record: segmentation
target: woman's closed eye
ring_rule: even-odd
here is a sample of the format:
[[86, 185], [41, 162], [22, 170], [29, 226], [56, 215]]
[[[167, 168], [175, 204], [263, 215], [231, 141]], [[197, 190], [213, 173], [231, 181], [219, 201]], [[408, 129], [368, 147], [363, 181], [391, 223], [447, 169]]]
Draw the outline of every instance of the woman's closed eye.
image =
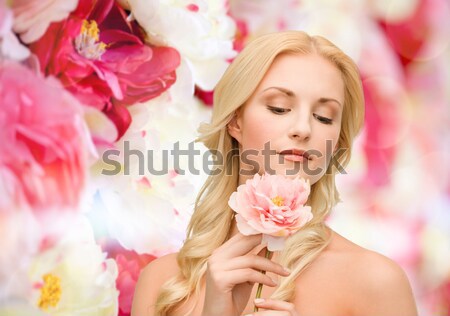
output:
[[317, 115], [318, 114], [313, 114], [315, 118], [319, 120], [321, 122], [325, 124], [332, 124], [332, 119]]
[[[281, 108], [277, 107], [268, 106], [268, 109], [272, 112], [278, 115], [282, 115], [282, 114], [290, 111], [290, 109]], [[312, 115], [319, 121], [324, 124], [330, 125], [331, 123], [332, 125], [332, 119], [322, 116], [315, 114]]]
[[268, 109], [272, 112], [279, 115], [284, 113], [290, 111], [290, 109], [281, 108], [277, 107], [267, 106]]

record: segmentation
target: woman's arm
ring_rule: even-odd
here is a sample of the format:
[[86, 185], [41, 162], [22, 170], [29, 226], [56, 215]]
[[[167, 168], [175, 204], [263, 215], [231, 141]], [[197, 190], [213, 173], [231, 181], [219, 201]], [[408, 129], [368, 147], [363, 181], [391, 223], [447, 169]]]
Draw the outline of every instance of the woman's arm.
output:
[[177, 253], [172, 253], [156, 259], [149, 263], [141, 272], [135, 289], [132, 306], [131, 316], [153, 316], [155, 312], [155, 304], [157, 295], [160, 288], [164, 282], [177, 273], [178, 267], [176, 260]]
[[403, 269], [394, 261], [380, 254], [374, 252], [370, 252], [365, 254], [363, 259], [356, 265], [356, 270], [353, 274], [353, 278], [355, 293], [352, 305], [352, 315], [357, 316], [417, 316], [418, 313], [412, 290], [408, 279]]

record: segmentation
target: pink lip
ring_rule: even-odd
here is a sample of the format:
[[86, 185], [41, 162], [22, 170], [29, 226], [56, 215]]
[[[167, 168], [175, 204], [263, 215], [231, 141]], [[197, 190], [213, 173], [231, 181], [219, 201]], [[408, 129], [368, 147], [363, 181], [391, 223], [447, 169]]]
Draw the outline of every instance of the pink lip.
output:
[[[286, 156], [299, 156], [309, 160], [309, 153], [306, 151], [299, 149], [294, 148], [292, 149], [284, 150], [278, 153], [281, 155]], [[301, 161], [297, 159], [296, 161]], [[288, 159], [291, 160], [293, 159]]]
[[282, 155], [285, 160], [287, 160], [299, 162], [303, 162], [307, 160], [303, 155], [294, 155], [296, 154], [291, 155], [287, 154], [284, 154]]

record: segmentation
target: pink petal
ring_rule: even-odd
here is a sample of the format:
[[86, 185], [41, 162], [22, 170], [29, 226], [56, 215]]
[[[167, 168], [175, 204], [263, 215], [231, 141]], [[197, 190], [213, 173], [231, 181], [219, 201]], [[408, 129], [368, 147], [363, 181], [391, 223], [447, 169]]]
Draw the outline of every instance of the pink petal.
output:
[[280, 251], [284, 248], [285, 242], [285, 238], [283, 237], [276, 237], [264, 234], [263, 235], [262, 244], [267, 243], [267, 249], [270, 251]]
[[245, 220], [244, 221], [242, 217], [239, 213], [235, 218], [238, 229], [241, 233], [247, 236], [250, 235], [258, 234], [259, 232], [251, 227], [252, 226], [249, 226]]

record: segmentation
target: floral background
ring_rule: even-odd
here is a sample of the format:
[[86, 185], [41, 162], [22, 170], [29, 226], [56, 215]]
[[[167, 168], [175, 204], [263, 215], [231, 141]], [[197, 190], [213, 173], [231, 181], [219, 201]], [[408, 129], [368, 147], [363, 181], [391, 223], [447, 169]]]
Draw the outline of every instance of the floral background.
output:
[[[327, 37], [354, 59], [360, 67], [366, 96], [366, 120], [363, 132], [357, 140], [352, 161], [337, 181], [344, 201], [338, 205], [329, 219], [330, 226], [356, 243], [389, 256], [404, 268], [412, 284], [420, 315], [450, 315], [450, 167], [449, 163], [450, 47], [450, 3], [445, 0], [229, 0], [97, 0], [0, 0], [0, 315], [129, 315], [134, 288], [141, 269], [153, 259], [178, 250], [182, 245], [196, 195], [207, 175], [203, 168], [206, 149], [195, 140], [199, 123], [210, 119], [214, 87], [228, 65], [248, 41], [262, 34], [282, 30], [302, 30]], [[178, 162], [166, 153], [175, 146], [186, 150], [190, 145], [202, 154], [193, 157], [181, 156]], [[160, 170], [168, 160], [168, 171], [159, 175], [149, 169]]]

